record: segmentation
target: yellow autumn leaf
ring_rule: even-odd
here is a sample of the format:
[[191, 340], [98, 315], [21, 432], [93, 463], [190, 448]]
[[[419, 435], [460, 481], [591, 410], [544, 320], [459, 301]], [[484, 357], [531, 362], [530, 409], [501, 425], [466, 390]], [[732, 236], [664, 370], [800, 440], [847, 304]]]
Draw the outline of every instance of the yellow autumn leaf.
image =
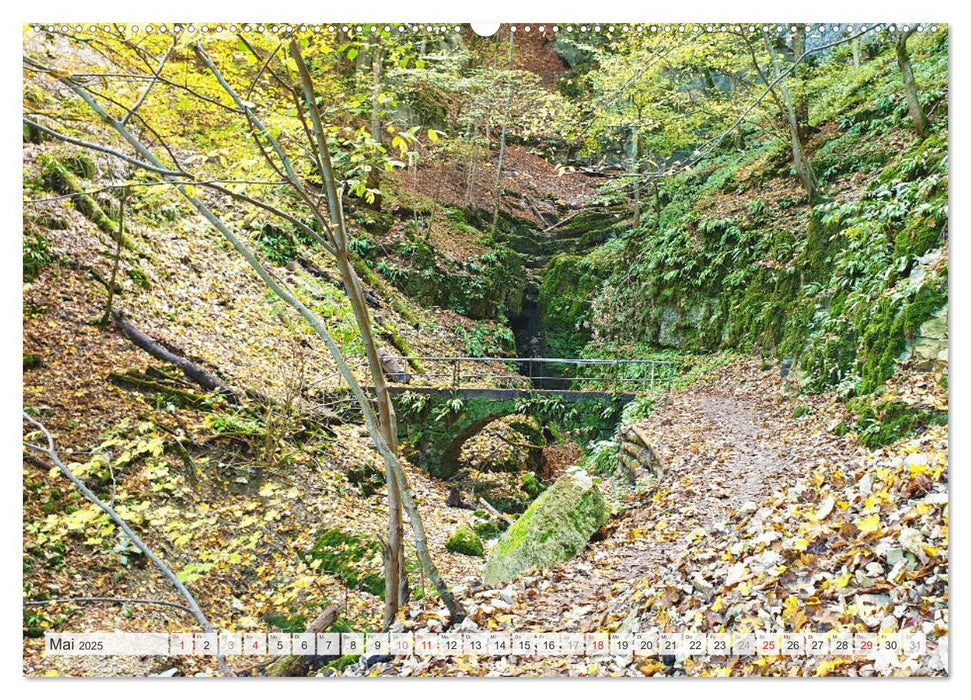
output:
[[851, 579], [852, 578], [850, 573], [845, 573], [837, 578], [836, 583], [839, 587], [844, 588], [848, 586]]
[[867, 534], [877, 531], [880, 527], [880, 515], [875, 513], [859, 519], [854, 522], [862, 533]]
[[818, 677], [822, 677], [829, 676], [837, 668], [847, 663], [846, 659], [837, 658], [832, 659], [827, 659], [821, 662], [817, 668], [815, 674]]
[[688, 542], [694, 542], [701, 539], [706, 536], [706, 532], [703, 528], [699, 527], [690, 532], [687, 538]]

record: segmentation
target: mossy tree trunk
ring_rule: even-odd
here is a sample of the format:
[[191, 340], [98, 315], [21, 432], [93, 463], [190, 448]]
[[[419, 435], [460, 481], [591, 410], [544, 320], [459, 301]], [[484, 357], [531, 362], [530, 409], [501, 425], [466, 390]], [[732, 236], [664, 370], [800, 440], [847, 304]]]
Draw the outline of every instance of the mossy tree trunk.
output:
[[[803, 188], [807, 193], [811, 202], [816, 196], [816, 181], [811, 163], [805, 151], [795, 99], [783, 79], [778, 83], [781, 92], [784, 116], [789, 134], [794, 170]], [[781, 76], [783, 71], [777, 49], [767, 35], [765, 41], [766, 48], [769, 53], [776, 76]]]
[[897, 62], [901, 72], [905, 96], [907, 102], [909, 115], [918, 136], [922, 139], [927, 136], [929, 129], [929, 123], [921, 105], [919, 98], [911, 60], [906, 45], [909, 38], [917, 28], [911, 27], [905, 31], [898, 29], [894, 41], [894, 45]]

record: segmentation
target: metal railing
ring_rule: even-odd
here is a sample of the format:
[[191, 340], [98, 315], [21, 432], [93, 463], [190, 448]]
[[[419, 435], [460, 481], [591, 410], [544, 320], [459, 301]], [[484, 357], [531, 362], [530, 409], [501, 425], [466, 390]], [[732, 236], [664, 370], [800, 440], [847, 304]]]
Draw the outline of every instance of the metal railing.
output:
[[[393, 383], [456, 389], [471, 388], [502, 388], [521, 389], [544, 388], [604, 391], [643, 392], [665, 385], [668, 389], [677, 373], [677, 364], [664, 360], [548, 358], [530, 357], [499, 358], [491, 357], [397, 356], [393, 358], [401, 367], [405, 376], [391, 377]], [[420, 373], [414, 370], [415, 361], [424, 368]]]

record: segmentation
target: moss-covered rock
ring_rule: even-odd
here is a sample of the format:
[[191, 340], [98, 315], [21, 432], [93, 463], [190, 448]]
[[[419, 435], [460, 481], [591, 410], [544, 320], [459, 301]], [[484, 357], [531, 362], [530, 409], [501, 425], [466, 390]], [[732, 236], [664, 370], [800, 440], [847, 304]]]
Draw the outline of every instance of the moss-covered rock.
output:
[[865, 397], [858, 397], [847, 402], [847, 408], [855, 413], [858, 417], [856, 428], [860, 443], [869, 448], [875, 449], [909, 437], [919, 430], [931, 425], [945, 425], [949, 417], [946, 412], [922, 406], [914, 406], [899, 401], [872, 399]]
[[570, 559], [583, 550], [594, 533], [606, 522], [608, 515], [605, 502], [592, 477], [584, 471], [575, 468], [559, 479], [531, 505], [500, 539], [486, 566], [483, 578], [485, 584], [490, 585], [506, 581], [525, 571], [551, 566]]
[[473, 556], [481, 557], [484, 556], [484, 548], [482, 540], [470, 526], [462, 523], [452, 535], [446, 543], [446, 549], [452, 552]]

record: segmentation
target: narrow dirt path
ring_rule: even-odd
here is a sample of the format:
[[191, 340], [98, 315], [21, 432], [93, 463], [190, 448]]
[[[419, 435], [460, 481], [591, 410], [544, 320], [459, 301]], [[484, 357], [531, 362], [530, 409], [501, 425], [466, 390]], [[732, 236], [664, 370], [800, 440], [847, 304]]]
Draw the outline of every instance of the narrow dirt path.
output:
[[[763, 371], [755, 362], [742, 362], [715, 378], [674, 394], [639, 426], [652, 442], [665, 468], [654, 493], [622, 515], [616, 531], [603, 541], [592, 543], [583, 555], [552, 570], [524, 575], [505, 587], [475, 591], [466, 628], [495, 631], [574, 632], [616, 630], [637, 606], [637, 590], [659, 584], [685, 586], [691, 579], [678, 565], [697, 540], [735, 526], [755, 505], [820, 465], [821, 460], [835, 460], [852, 450], [844, 441], [823, 428], [819, 418], [793, 418], [794, 406], [806, 404], [805, 398], [795, 403], [781, 394], [778, 371]], [[542, 659], [498, 659], [491, 662], [491, 672], [572, 674], [568, 661], [549, 657]], [[450, 663], [440, 661], [422, 665], [426, 673], [450, 673]]]
[[812, 470], [823, 458], [840, 456], [839, 440], [828, 436], [809, 436], [800, 429], [804, 426], [791, 418], [792, 404], [722, 393], [717, 385], [679, 394], [640, 426], [653, 440], [666, 467], [653, 501], [624, 515], [619, 526], [609, 539], [592, 545], [586, 556], [565, 564], [550, 574], [554, 585], [534, 598], [528, 614], [517, 622], [517, 627], [571, 631], [598, 629], [626, 614], [633, 581], [653, 580], [667, 570], [673, 569], [691, 546], [692, 534], [700, 529], [708, 532], [732, 526], [735, 518], [745, 514], [745, 504], [761, 502], [787, 482]]

